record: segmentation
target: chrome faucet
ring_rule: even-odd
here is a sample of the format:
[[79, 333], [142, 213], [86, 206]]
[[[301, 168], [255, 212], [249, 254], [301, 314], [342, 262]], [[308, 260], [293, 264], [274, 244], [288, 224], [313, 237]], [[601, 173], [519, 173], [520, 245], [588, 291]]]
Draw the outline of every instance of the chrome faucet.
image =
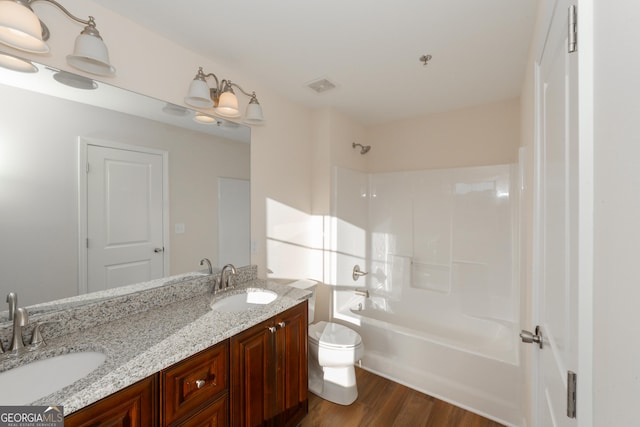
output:
[[19, 308], [14, 312], [13, 325], [13, 332], [12, 341], [10, 347], [8, 351], [12, 353], [23, 353], [26, 349], [23, 341], [22, 330], [23, 327], [28, 326], [29, 322], [29, 318], [27, 310], [24, 308]]
[[[46, 345], [41, 332], [42, 325], [56, 322], [50, 322], [38, 323], [35, 327], [32, 333], [31, 342], [29, 346], [25, 345], [23, 337], [23, 328], [29, 325], [29, 315], [26, 308], [16, 308], [17, 304], [17, 297], [16, 293], [12, 292], [7, 295], [7, 301], [9, 305], [9, 316], [13, 323], [12, 337], [9, 348], [6, 353], [11, 354], [20, 354], [27, 351], [31, 351], [35, 349]], [[0, 341], [0, 355], [5, 352]]]
[[[14, 320], [17, 303], [17, 294], [13, 292], [11, 292], [7, 295], [6, 299], [6, 303], [7, 302], [9, 306], [8, 313], [8, 318], [9, 322]], [[2, 345], [2, 341], [0, 339], [0, 354], [4, 353], [4, 349]]]
[[232, 288], [234, 286], [230, 283], [233, 276], [237, 275], [237, 270], [233, 264], [226, 264], [222, 269], [220, 275], [220, 289], [227, 289], [231, 284]]
[[208, 270], [208, 274], [211, 275], [213, 274], [212, 265], [209, 259], [205, 258], [204, 258], [200, 261], [200, 265], [203, 266], [206, 262]]
[[13, 321], [17, 305], [17, 294], [13, 292], [11, 292], [7, 295], [6, 300], [7, 304], [8, 302], [9, 308], [9, 321]]

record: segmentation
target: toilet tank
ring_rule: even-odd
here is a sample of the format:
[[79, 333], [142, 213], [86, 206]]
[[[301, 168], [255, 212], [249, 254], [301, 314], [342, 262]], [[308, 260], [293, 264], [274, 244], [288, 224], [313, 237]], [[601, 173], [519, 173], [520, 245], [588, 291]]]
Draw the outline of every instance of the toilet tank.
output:
[[311, 280], [304, 280], [299, 280], [289, 283], [289, 287], [290, 286], [300, 289], [308, 290], [312, 292], [312, 294], [308, 300], [308, 323], [311, 324], [314, 320], [315, 304], [316, 290], [318, 282]]

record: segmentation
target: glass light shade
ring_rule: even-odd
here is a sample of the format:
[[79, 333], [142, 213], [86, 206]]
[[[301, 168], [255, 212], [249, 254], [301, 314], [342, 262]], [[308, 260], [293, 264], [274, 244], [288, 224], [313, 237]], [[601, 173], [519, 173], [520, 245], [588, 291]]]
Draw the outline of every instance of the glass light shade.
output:
[[32, 10], [27, 7], [13, 1], [0, 1], [0, 42], [14, 48], [29, 52], [38, 53], [45, 53], [49, 52], [49, 47], [42, 39], [42, 29], [39, 19]]
[[214, 104], [211, 98], [209, 85], [204, 81], [199, 79], [195, 79], [190, 83], [188, 95], [184, 98], [185, 103], [194, 107], [201, 108], [211, 108]]
[[172, 116], [181, 117], [185, 116], [189, 114], [189, 110], [181, 106], [176, 105], [171, 103], [166, 103], [162, 110], [165, 113]]
[[240, 117], [240, 112], [238, 106], [238, 100], [235, 94], [229, 91], [222, 93], [219, 98], [218, 106], [215, 111], [222, 116], [227, 117]]
[[110, 64], [108, 51], [106, 46], [101, 38], [90, 34], [80, 34], [75, 41], [75, 46], [73, 54], [66, 57], [69, 64], [78, 69], [93, 74], [107, 76], [115, 75], [115, 68]]
[[89, 78], [60, 70], [53, 74], [53, 78], [60, 83], [77, 89], [90, 90], [94, 90], [98, 88], [98, 84], [93, 80]]
[[264, 119], [263, 113], [260, 103], [249, 103], [247, 107], [245, 117], [243, 121], [248, 124], [263, 124], [265, 120]]
[[34, 64], [27, 60], [2, 52], [0, 52], [0, 67], [15, 71], [27, 73], [34, 73], [38, 71], [38, 68]]
[[196, 113], [193, 119], [195, 121], [199, 123], [206, 124], [212, 124], [217, 123], [217, 119], [215, 117], [208, 115], [200, 113]]

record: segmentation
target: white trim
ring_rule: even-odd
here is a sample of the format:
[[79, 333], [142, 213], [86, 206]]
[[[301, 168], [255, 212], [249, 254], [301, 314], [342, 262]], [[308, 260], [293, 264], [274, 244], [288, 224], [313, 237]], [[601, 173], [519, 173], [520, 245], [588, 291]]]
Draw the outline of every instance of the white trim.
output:
[[578, 93], [579, 105], [578, 109], [579, 159], [579, 234], [580, 238], [578, 268], [578, 344], [577, 417], [581, 427], [590, 427], [594, 425], [593, 370], [593, 352], [594, 344], [593, 337], [594, 245], [594, 87], [594, 0], [576, 0], [578, 17], [578, 74]]
[[87, 279], [88, 272], [87, 271], [87, 255], [86, 241], [88, 233], [87, 224], [87, 175], [86, 171], [87, 157], [87, 147], [88, 143], [79, 136], [78, 141], [78, 218], [78, 295], [86, 294], [88, 292]]
[[[532, 247], [531, 322], [530, 328], [539, 324], [540, 301], [539, 294], [541, 271], [541, 250], [542, 246], [540, 230], [542, 226], [541, 203], [541, 149], [541, 112], [540, 63], [536, 60], [534, 66], [534, 89], [535, 93], [534, 118], [533, 166], [533, 178]], [[539, 418], [540, 410], [539, 388], [540, 388], [538, 367], [540, 362], [540, 351], [533, 350], [531, 361], [531, 385], [532, 389], [531, 416], [533, 426], [539, 426], [541, 422]]]
[[90, 137], [78, 136], [78, 143], [79, 148], [78, 153], [78, 294], [87, 294], [87, 251], [86, 242], [88, 234], [87, 223], [87, 176], [86, 169], [88, 161], [88, 146], [98, 146], [157, 155], [162, 156], [163, 164], [163, 245], [164, 249], [163, 266], [164, 277], [170, 276], [170, 239], [169, 178], [168, 169], [169, 155], [168, 151], [126, 144]]

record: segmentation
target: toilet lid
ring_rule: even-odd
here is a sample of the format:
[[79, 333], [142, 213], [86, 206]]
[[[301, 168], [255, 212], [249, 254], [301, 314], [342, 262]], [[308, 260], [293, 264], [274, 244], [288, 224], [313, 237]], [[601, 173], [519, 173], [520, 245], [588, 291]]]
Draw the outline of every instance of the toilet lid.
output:
[[361, 342], [361, 338], [359, 334], [350, 328], [334, 323], [322, 321], [309, 326], [309, 338], [312, 340], [317, 341], [320, 345], [328, 347], [340, 348], [353, 347], [358, 346]]

